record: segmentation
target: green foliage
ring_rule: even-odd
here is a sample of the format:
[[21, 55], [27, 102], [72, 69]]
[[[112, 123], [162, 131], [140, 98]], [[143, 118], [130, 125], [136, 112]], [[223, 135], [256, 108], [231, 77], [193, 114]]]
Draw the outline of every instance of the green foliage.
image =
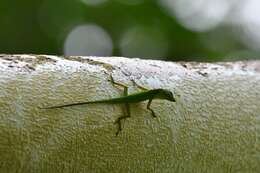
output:
[[[43, 1], [27, 0], [27, 2], [21, 1], [0, 1], [0, 19], [1, 23], [0, 32], [0, 52], [12, 54], [19, 53], [50, 54], [64, 54], [64, 46], [67, 36], [75, 26], [85, 24], [93, 24], [100, 27], [106, 31], [112, 42], [112, 48], [111, 53], [105, 53], [104, 56], [122, 56], [161, 59], [173, 61], [180, 60], [207, 61], [243, 59], [244, 53], [240, 56], [240, 52], [246, 51], [248, 57], [252, 56], [256, 57], [260, 54], [256, 51], [248, 50], [248, 46], [240, 39], [238, 34], [233, 32], [232, 26], [220, 24], [214, 28], [204, 31], [198, 31], [188, 28], [182, 24], [182, 20], [161, 5], [161, 1], [157, 0], [129, 1], [111, 0], [95, 5], [87, 4], [88, 0], [77, 0], [73, 1], [67, 0], [47, 0]], [[122, 39], [126, 34], [128, 38], [122, 44]], [[129, 39], [133, 42], [128, 45]], [[90, 53], [85, 55], [96, 55]], [[135, 2], [133, 5], [128, 2]], [[234, 54], [236, 57], [229, 57]]]

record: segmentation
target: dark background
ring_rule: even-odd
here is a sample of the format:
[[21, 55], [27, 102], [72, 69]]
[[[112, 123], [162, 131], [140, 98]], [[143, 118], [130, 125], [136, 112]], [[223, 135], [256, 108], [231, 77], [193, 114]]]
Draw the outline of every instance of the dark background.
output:
[[227, 61], [251, 59], [259, 59], [260, 41], [260, 0], [7, 0], [0, 0], [0, 53], [13, 54], [29, 53], [36, 54], [73, 55], [100, 56], [116, 56], [135, 57], [176, 61], [181, 60], [204, 61]]

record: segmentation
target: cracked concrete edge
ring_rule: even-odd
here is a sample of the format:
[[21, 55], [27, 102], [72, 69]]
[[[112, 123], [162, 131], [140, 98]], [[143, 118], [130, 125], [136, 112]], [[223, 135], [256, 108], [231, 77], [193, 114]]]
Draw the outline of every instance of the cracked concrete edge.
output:
[[[181, 62], [177, 63], [152, 60], [131, 59], [118, 57], [62, 57], [46, 55], [0, 55], [0, 172], [128, 172], [259, 172], [260, 158], [260, 61], [212, 63]], [[132, 117], [124, 121], [122, 133], [115, 137], [116, 126], [113, 121], [125, 111], [118, 105], [92, 105], [53, 110], [42, 110], [38, 107], [57, 104], [116, 97], [123, 92], [114, 87], [107, 80], [110, 73], [117, 80], [131, 86], [131, 91], [135, 92], [136, 88], [132, 86], [130, 79], [134, 79], [139, 84], [149, 88], [166, 88], [171, 90], [177, 99], [176, 103], [164, 101], [154, 101], [152, 107], [158, 116], [155, 120], [145, 108], [145, 103], [131, 105]]]

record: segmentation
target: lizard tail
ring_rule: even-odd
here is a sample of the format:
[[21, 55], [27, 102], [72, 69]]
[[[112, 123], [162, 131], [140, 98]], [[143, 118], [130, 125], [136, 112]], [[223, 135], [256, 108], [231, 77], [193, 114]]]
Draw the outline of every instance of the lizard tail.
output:
[[81, 102], [69, 104], [61, 105], [54, 106], [44, 107], [40, 107], [40, 109], [51, 109], [60, 108], [73, 106], [82, 105], [88, 104], [101, 103], [105, 102], [105, 100], [100, 100], [96, 101], [92, 101], [86, 102]]

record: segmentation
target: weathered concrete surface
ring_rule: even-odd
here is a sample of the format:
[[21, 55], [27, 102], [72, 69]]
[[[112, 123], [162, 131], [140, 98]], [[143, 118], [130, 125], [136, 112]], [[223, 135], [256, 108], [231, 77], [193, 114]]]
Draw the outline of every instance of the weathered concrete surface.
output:
[[[76, 172], [156, 172], [160, 173], [171, 172], [199, 172], [259, 172], [260, 168], [260, 61], [210, 64], [184, 63], [176, 63], [123, 58], [71, 57], [67, 58], [41, 55], [0, 55], [0, 172], [53, 172], [57, 173]], [[153, 102], [152, 107], [156, 113], [158, 118], [152, 118], [144, 103], [130, 105], [132, 117], [123, 122], [123, 131], [116, 137], [117, 126], [113, 123], [124, 111], [122, 105], [86, 105], [50, 110], [39, 109], [39, 107], [116, 97], [121, 95], [123, 92], [106, 81], [111, 73], [115, 79], [132, 86], [131, 79], [133, 79], [139, 84], [149, 88], [163, 88], [170, 89], [176, 97], [176, 103], [159, 100]], [[132, 92], [136, 92], [137, 88], [131, 86]]]

